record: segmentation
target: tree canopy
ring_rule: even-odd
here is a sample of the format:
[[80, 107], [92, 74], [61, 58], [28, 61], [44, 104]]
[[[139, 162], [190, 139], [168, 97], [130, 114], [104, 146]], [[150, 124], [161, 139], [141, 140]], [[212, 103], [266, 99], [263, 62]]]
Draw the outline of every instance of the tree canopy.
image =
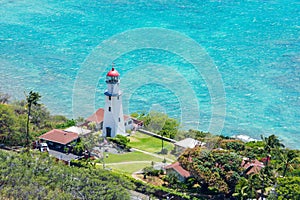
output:
[[111, 173], [107, 171], [95, 168], [84, 168], [70, 167], [63, 164], [57, 163], [51, 158], [46, 155], [35, 155], [7, 153], [0, 150], [0, 196], [9, 199], [119, 199], [121, 200], [130, 198], [129, 194], [127, 190], [134, 188], [133, 184], [120, 176]]
[[195, 147], [197, 148], [187, 150], [182, 154], [178, 160], [184, 168], [191, 172], [191, 173], [195, 178], [201, 186], [202, 191], [207, 191], [212, 194], [217, 193], [229, 194], [233, 191], [236, 184], [240, 178], [241, 170], [241, 165], [242, 159], [238, 155], [234, 153], [230, 153], [226, 151], [215, 151], [217, 150], [210, 151], [203, 149], [200, 147]]
[[169, 117], [166, 114], [155, 111], [151, 111], [151, 112], [147, 114], [143, 113], [137, 114], [134, 113], [133, 116], [137, 116], [139, 120], [141, 120], [144, 122], [145, 128], [146, 129], [153, 132], [166, 137], [173, 138], [171, 139], [175, 138], [175, 137], [178, 132], [179, 126], [179, 122], [175, 119]]

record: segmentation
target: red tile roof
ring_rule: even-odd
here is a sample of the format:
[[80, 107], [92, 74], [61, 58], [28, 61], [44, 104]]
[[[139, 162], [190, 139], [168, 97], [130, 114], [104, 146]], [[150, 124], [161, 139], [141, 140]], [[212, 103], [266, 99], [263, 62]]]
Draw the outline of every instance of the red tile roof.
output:
[[87, 121], [92, 122], [96, 122], [98, 124], [102, 122], [104, 118], [104, 110], [103, 108], [99, 108], [94, 114], [87, 118]]
[[248, 175], [253, 173], [256, 174], [264, 167], [264, 164], [255, 159], [256, 160], [249, 161], [249, 159], [244, 160], [242, 162], [241, 166], [245, 169], [245, 173]]
[[125, 122], [130, 119], [130, 116], [126, 115], [123, 115], [123, 117]]
[[165, 167], [165, 169], [172, 169], [179, 173], [181, 176], [187, 178], [191, 176], [190, 172], [181, 167], [181, 166], [179, 162], [176, 162], [172, 164]]
[[[103, 108], [99, 108], [95, 113], [86, 119], [86, 121], [91, 122], [96, 122], [97, 124], [101, 123], [104, 119], [104, 110]], [[125, 123], [128, 119], [130, 119], [130, 116], [126, 115], [123, 115]]]
[[75, 140], [79, 137], [77, 133], [69, 132], [61, 130], [55, 129], [54, 129], [38, 137], [41, 139], [48, 141], [55, 142], [60, 144], [64, 144], [64, 145], [69, 143]]

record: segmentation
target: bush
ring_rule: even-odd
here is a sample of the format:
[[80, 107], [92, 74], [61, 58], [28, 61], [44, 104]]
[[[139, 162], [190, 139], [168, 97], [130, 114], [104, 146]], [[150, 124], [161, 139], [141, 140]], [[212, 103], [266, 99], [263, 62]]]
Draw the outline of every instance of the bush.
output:
[[109, 138], [109, 140], [115, 143], [122, 148], [126, 149], [130, 149], [131, 147], [129, 145], [130, 139], [125, 136], [119, 135], [118, 135], [114, 138]]
[[154, 169], [153, 167], [145, 167], [143, 170], [144, 173], [149, 176], [159, 176], [161, 174], [161, 170]]

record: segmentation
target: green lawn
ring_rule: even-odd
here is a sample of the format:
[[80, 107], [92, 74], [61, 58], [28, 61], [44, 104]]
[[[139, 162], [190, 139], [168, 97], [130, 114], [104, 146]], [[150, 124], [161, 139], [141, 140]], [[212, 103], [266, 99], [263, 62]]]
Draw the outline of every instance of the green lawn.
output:
[[152, 166], [151, 165], [150, 161], [149, 163], [145, 163], [131, 164], [127, 164], [111, 165], [107, 164], [106, 167], [118, 172], [123, 172], [124, 174], [124, 172], [130, 175], [133, 173], [138, 171], [146, 167]]
[[139, 161], [149, 161], [149, 163], [152, 161], [157, 162], [161, 162], [162, 160], [162, 159], [146, 154], [139, 152], [135, 152], [137, 151], [133, 152], [132, 152], [120, 154], [108, 154], [108, 158], [105, 158], [105, 163], [117, 163], [122, 162]]
[[[151, 162], [162, 162], [163, 160], [162, 158], [158, 158], [154, 156], [143, 153], [141, 152], [136, 151], [132, 152], [118, 154], [108, 154], [108, 156], [105, 160], [106, 167], [108, 167], [114, 170], [120, 171], [131, 174], [142, 169], [147, 166], [151, 166]], [[170, 154], [170, 151], [174, 149], [174, 144], [164, 141], [164, 148], [168, 149], [169, 154], [167, 155], [158, 154], [161, 150], [161, 139], [155, 138], [151, 136], [146, 135], [139, 132], [137, 132], [130, 136], [130, 146], [134, 148], [156, 154], [162, 157], [170, 158], [171, 159], [176, 160], [175, 156]]]
[[[139, 132], [136, 132], [136, 133], [130, 136], [130, 145], [131, 147], [146, 151], [152, 153], [156, 153], [157, 155], [161, 150], [162, 146], [162, 142], [161, 139], [156, 138]], [[168, 155], [165, 157], [167, 157], [174, 160], [177, 158], [175, 156], [170, 154], [170, 153], [174, 148], [174, 144], [166, 141], [164, 141], [164, 148], [168, 149]], [[159, 154], [159, 155], [164, 156], [160, 154]]]
[[[135, 151], [136, 152], [132, 152], [120, 154], [108, 154], [108, 158], [105, 158], [105, 164], [107, 168], [111, 168], [111, 169], [131, 174], [142, 169], [147, 166], [151, 166], [151, 162], [162, 162], [163, 159], [158, 158], [144, 153]], [[103, 165], [100, 162], [99, 165]]]

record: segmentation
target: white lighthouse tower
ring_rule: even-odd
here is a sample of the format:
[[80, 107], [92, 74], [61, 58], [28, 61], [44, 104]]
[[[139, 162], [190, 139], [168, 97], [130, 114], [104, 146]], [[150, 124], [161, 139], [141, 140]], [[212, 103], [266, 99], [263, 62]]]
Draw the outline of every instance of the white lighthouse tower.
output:
[[104, 94], [105, 94], [104, 120], [103, 123], [103, 136], [106, 137], [114, 137], [118, 134], [125, 136], [126, 134], [125, 130], [123, 113], [122, 100], [122, 94], [119, 87], [120, 83], [119, 77], [119, 73], [112, 66], [112, 69], [107, 73], [106, 77], [107, 89]]

